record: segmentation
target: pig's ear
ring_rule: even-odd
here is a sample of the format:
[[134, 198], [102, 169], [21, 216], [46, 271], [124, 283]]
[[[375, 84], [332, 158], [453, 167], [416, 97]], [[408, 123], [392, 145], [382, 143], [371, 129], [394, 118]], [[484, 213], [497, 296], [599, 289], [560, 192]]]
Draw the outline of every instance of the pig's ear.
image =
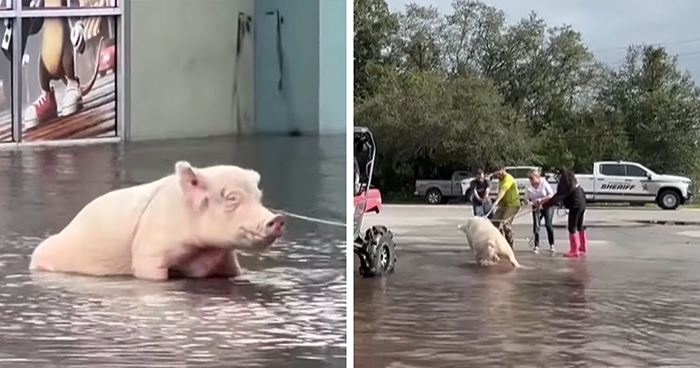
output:
[[179, 181], [180, 186], [187, 199], [197, 208], [204, 208], [208, 203], [208, 196], [207, 185], [203, 177], [197, 173], [195, 169], [186, 161], [178, 161], [175, 166], [175, 171]]
[[249, 177], [252, 182], [254, 183], [255, 187], [258, 187], [261, 179], [260, 175], [257, 171], [253, 170], [246, 170]]

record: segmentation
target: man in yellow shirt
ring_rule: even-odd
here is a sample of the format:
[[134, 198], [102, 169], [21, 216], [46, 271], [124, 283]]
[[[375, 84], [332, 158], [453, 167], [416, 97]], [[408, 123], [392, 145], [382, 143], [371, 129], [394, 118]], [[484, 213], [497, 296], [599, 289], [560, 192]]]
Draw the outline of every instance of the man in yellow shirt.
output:
[[497, 208], [494, 217], [494, 221], [497, 225], [501, 225], [506, 239], [513, 249], [514, 239], [512, 229], [512, 223], [515, 216], [520, 211], [520, 198], [517, 185], [513, 177], [505, 171], [505, 167], [501, 166], [498, 171], [499, 179], [499, 190], [497, 199], [494, 204]]

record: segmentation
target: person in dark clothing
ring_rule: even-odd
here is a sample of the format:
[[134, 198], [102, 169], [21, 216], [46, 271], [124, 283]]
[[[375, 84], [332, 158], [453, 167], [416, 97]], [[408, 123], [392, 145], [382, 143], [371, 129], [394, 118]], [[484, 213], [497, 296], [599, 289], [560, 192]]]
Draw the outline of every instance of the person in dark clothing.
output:
[[488, 215], [489, 220], [493, 215], [491, 212], [492, 205], [489, 196], [490, 182], [486, 179], [483, 170], [477, 170], [477, 177], [470, 182], [470, 185], [467, 193], [470, 193], [474, 216], [477, 217], [482, 217]]
[[566, 170], [559, 173], [559, 181], [557, 187], [557, 191], [554, 196], [542, 204], [542, 208], [549, 208], [559, 203], [563, 204], [565, 208], [569, 210], [567, 227], [569, 232], [570, 251], [563, 256], [568, 257], [578, 257], [581, 253], [585, 254], [587, 251], [587, 237], [586, 230], [584, 226], [584, 216], [586, 208], [586, 199], [584, 191], [579, 185], [572, 171]]

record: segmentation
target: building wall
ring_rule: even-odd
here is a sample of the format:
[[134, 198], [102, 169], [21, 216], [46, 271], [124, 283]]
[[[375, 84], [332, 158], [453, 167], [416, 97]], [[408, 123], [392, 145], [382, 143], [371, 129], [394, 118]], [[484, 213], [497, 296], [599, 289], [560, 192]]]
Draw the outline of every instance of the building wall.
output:
[[[319, 91], [319, 0], [255, 0], [256, 24], [255, 71], [256, 84], [255, 99], [256, 131], [262, 133], [285, 133], [317, 134], [319, 130], [319, 111], [318, 107]], [[281, 19], [279, 38], [278, 33], [277, 12]]]
[[130, 1], [128, 14], [130, 27], [130, 52], [124, 56], [130, 59], [130, 92], [125, 96], [130, 106], [128, 120], [131, 141], [136, 140], [208, 136], [253, 131], [255, 119], [253, 98], [254, 80], [253, 38], [252, 33], [243, 37], [240, 53], [237, 53], [237, 41], [239, 12], [254, 19], [254, 0], [212, 0], [202, 1], [180, 0]]
[[[127, 120], [130, 140], [194, 137], [239, 133], [270, 133], [333, 134], [345, 132], [346, 96], [346, 50], [345, 46], [346, 0], [210, 0], [198, 2], [187, 0], [150, 0], [146, 1], [131, 1], [128, 8], [129, 48], [124, 54], [129, 60], [129, 92], [125, 96], [129, 105]], [[239, 49], [239, 20], [250, 22], [250, 29], [244, 27]], [[277, 13], [281, 18], [279, 35]]]
[[319, 134], [344, 134], [346, 130], [346, 98], [347, 94], [346, 67], [347, 58], [346, 45], [346, 0], [320, 0], [320, 26], [319, 30], [320, 38], [320, 81], [319, 104]]

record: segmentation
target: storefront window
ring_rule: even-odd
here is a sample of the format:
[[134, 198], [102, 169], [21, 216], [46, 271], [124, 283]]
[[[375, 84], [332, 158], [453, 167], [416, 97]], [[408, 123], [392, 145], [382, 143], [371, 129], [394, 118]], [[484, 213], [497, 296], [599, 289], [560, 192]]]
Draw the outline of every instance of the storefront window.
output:
[[116, 38], [115, 21], [109, 17], [96, 17], [76, 18], [56, 17], [52, 18], [23, 18], [23, 30], [28, 30], [22, 65], [22, 88], [25, 92], [22, 97], [23, 141], [112, 137], [116, 136]]
[[0, 143], [13, 142], [12, 115], [12, 45], [11, 33], [13, 20], [5, 17], [0, 25], [0, 32], [3, 36], [0, 42], [0, 48], [2, 51], [0, 58]]
[[117, 0], [21, 0], [23, 10], [42, 9], [69, 8], [93, 8], [118, 7]]
[[0, 142], [38, 141], [114, 137], [118, 135], [117, 100], [119, 43], [118, 30], [121, 12], [118, 0], [0, 0], [0, 16], [5, 16], [0, 33], [4, 35], [0, 44], [3, 54], [0, 58]]

